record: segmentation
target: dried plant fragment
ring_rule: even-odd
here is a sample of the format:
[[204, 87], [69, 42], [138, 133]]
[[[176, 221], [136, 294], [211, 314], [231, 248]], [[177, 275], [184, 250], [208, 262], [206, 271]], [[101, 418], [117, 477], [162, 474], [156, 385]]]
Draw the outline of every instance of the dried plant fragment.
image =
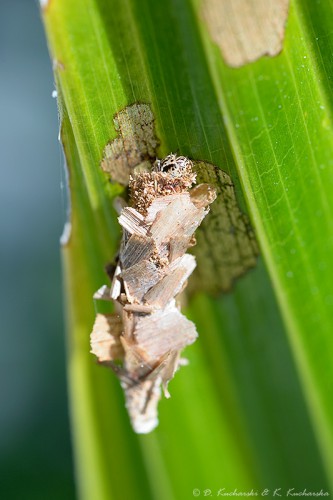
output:
[[197, 206], [202, 204], [201, 198], [208, 200], [209, 194], [201, 193], [203, 186], [210, 186], [214, 184], [216, 200], [211, 208], [210, 216], [204, 220], [196, 234], [197, 243], [192, 252], [196, 258], [198, 266], [190, 282], [190, 290], [202, 290], [214, 293], [229, 291], [235, 280], [252, 268], [256, 266], [259, 251], [256, 239], [248, 217], [241, 211], [236, 197], [235, 188], [228, 174], [217, 167], [206, 162], [193, 162], [198, 182], [203, 183], [191, 190], [191, 198]]
[[123, 350], [120, 338], [122, 331], [122, 322], [120, 316], [115, 314], [106, 315], [102, 314], [97, 314], [91, 336], [91, 345], [92, 351], [98, 358], [101, 362], [119, 359], [123, 359]]
[[180, 356], [182, 350], [197, 339], [196, 326], [182, 314], [176, 302], [177, 297], [185, 287], [188, 279], [196, 266], [195, 257], [185, 253], [188, 247], [194, 244], [194, 233], [208, 212], [210, 203], [215, 200], [215, 189], [207, 184], [191, 189], [196, 180], [196, 173], [192, 171], [193, 164], [189, 159], [171, 154], [163, 160], [157, 160], [151, 172], [135, 173], [130, 179], [130, 187], [132, 206], [123, 208], [118, 219], [123, 229], [123, 234], [118, 261], [112, 280], [111, 288], [102, 287], [93, 296], [98, 299], [114, 301], [117, 315], [97, 315], [91, 338], [92, 351], [102, 363], [113, 368], [120, 380], [125, 393], [126, 405], [134, 430], [138, 433], [148, 433], [158, 425], [157, 405], [163, 388], [165, 396], [169, 398], [168, 383], [183, 362]]
[[147, 229], [144, 222], [144, 217], [132, 207], [125, 207], [121, 212], [121, 214], [118, 219], [120, 224], [128, 233], [133, 234], [144, 236], [147, 234]]
[[122, 258], [123, 268], [126, 269], [144, 260], [149, 259], [156, 250], [156, 245], [152, 237], [144, 236], [133, 234], [129, 239], [126, 244], [122, 253]]
[[115, 128], [118, 133], [118, 137], [106, 145], [104, 152], [104, 157], [101, 164], [103, 170], [109, 173], [112, 180], [124, 185], [128, 184], [130, 174], [133, 173], [133, 169], [140, 165], [144, 169], [150, 168], [151, 164], [156, 156], [156, 149], [158, 142], [154, 132], [154, 118], [151, 110], [149, 104], [134, 104], [127, 107], [116, 114], [114, 120]]
[[152, 262], [148, 260], [144, 260], [128, 268], [123, 270], [119, 276], [122, 280], [124, 284], [127, 302], [130, 303], [135, 302], [140, 303], [147, 292], [150, 289], [161, 279], [161, 275], [158, 271], [157, 266]]
[[165, 269], [165, 276], [156, 283], [144, 296], [144, 302], [157, 308], [165, 308], [166, 306], [174, 296], [181, 292], [186, 281], [195, 269], [196, 266], [195, 257], [189, 254], [185, 254], [169, 265], [167, 269]]
[[289, 0], [233, 0], [229, 1], [213, 0], [203, 0], [202, 13], [212, 38], [220, 49], [226, 63], [232, 67], [239, 67], [256, 60], [265, 55], [276, 56], [282, 49], [286, 22], [288, 14]]

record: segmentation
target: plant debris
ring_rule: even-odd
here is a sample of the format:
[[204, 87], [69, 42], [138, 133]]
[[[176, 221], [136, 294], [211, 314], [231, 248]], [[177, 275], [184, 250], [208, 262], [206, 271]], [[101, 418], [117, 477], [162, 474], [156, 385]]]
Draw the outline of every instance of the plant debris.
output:
[[164, 159], [156, 161], [151, 172], [135, 173], [130, 177], [130, 192], [133, 206], [122, 208], [118, 221], [124, 230], [117, 263], [110, 288], [105, 286], [96, 292], [93, 298], [114, 301], [115, 314], [98, 314], [91, 335], [91, 352], [97, 356], [99, 362], [113, 369], [119, 378], [125, 394], [126, 404], [133, 428], [138, 433], [148, 433], [158, 425], [157, 405], [163, 388], [165, 396], [169, 397], [168, 384], [177, 370], [185, 361], [180, 357], [183, 349], [197, 339], [196, 326], [182, 314], [176, 300], [186, 286], [189, 277], [196, 266], [195, 256], [186, 253], [187, 247], [194, 245], [194, 233], [209, 211], [209, 205], [215, 200], [215, 188], [207, 183], [191, 188], [196, 183], [196, 173], [192, 170], [193, 164], [188, 158], [171, 154]]

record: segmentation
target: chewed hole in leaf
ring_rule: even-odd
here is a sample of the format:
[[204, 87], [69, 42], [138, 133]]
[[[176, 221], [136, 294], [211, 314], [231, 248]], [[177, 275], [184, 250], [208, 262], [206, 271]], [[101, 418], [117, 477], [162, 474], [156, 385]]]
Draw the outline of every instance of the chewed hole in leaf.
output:
[[191, 251], [196, 257], [198, 265], [189, 285], [189, 291], [202, 290], [214, 293], [229, 291], [235, 280], [243, 275], [256, 264], [259, 253], [258, 245], [251, 225], [248, 216], [241, 211], [236, 198], [234, 186], [230, 177], [227, 173], [215, 166], [206, 162], [194, 161], [194, 166], [198, 182], [211, 184], [216, 188], [217, 198], [211, 206], [210, 214], [203, 222], [196, 232], [197, 245]]

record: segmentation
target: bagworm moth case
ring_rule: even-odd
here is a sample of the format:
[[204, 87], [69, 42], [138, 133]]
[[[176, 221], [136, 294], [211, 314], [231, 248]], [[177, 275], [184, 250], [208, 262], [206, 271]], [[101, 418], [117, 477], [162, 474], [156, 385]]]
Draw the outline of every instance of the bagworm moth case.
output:
[[171, 154], [163, 160], [156, 160], [151, 172], [135, 173], [130, 179], [131, 206], [123, 208], [118, 219], [123, 231], [118, 261], [112, 279], [111, 287], [103, 287], [94, 294], [94, 299], [113, 300], [116, 311], [112, 314], [97, 314], [91, 337], [91, 352], [97, 356], [99, 362], [111, 367], [119, 378], [125, 393], [126, 404], [133, 428], [138, 433], [148, 433], [158, 425], [157, 405], [163, 388], [165, 396], [169, 398], [168, 383], [184, 360], [180, 358], [181, 351], [197, 339], [196, 326], [181, 313], [176, 298], [183, 290], [196, 265], [194, 256], [186, 253], [187, 249], [195, 243], [194, 232], [208, 213], [210, 205], [216, 197], [215, 188], [207, 184], [201, 184], [195, 187], [196, 175], [192, 169], [192, 163], [188, 158]]

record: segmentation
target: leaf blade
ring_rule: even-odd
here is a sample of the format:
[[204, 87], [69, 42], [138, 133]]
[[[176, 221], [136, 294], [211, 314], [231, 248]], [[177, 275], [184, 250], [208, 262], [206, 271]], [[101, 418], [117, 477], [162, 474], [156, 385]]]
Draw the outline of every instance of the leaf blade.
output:
[[[204, 37], [216, 90], [220, 98], [221, 110], [228, 118], [227, 125], [228, 133], [236, 155], [239, 175], [251, 214], [288, 331], [294, 353], [303, 381], [303, 385], [329, 474], [332, 469], [332, 442], [331, 423], [333, 415], [326, 380], [333, 377], [329, 354], [332, 348], [329, 331], [332, 323], [332, 304], [324, 306], [325, 298], [330, 297], [332, 273], [318, 267], [317, 263], [323, 263], [327, 270], [332, 247], [331, 234], [332, 199], [328, 194], [333, 181], [330, 167], [332, 163], [332, 131], [329, 114], [322, 109], [324, 100], [320, 79], [314, 64], [304, 62], [311, 56], [311, 50], [302, 34], [302, 27], [295, 3], [291, 6], [283, 52], [274, 59], [262, 59], [251, 65], [232, 71], [224, 65], [216, 47], [212, 47], [205, 32]], [[320, 169], [320, 165], [327, 165], [327, 169]], [[308, 190], [307, 182], [314, 186]]]
[[[86, 233], [97, 242], [93, 250], [86, 241], [87, 260], [91, 253], [89, 290], [85, 292], [85, 301], [103, 283], [102, 268], [115, 249], [117, 231], [110, 203], [115, 193], [115, 186], [109, 186], [98, 165], [106, 142], [116, 136], [112, 118], [119, 109], [135, 100], [150, 102], [155, 113], [157, 130], [161, 141], [160, 156], [175, 149], [194, 158], [209, 160], [232, 174], [238, 198], [243, 203], [232, 148], [236, 149], [231, 130], [224, 125], [214, 78], [206, 71], [208, 67], [193, 13], [187, 3], [168, 1], [161, 6], [149, 1], [128, 3], [112, 2], [113, 10], [107, 2], [86, 1], [83, 14], [78, 1], [62, 2], [58, 0], [47, 24], [54, 56], [67, 51], [69, 60], [74, 62], [69, 72], [57, 70], [59, 81], [73, 126], [88, 195], [85, 211], [91, 213], [91, 224], [86, 225]], [[220, 470], [224, 471], [227, 486], [248, 487], [278, 482], [287, 486], [290, 481], [303, 487], [305, 474], [309, 485], [325, 483], [311, 428], [308, 422], [297, 381], [288, 352], [281, 322], [274, 326], [273, 332], [277, 337], [282, 359], [272, 367], [271, 376], [278, 378], [284, 373], [286, 364], [292, 380], [289, 407], [294, 409], [301, 424], [297, 430], [287, 427], [287, 417], [279, 419], [273, 413], [278, 408], [281, 416], [284, 400], [276, 385], [274, 394], [261, 382], [262, 395], [256, 408], [252, 408], [244, 394], [245, 377], [241, 376], [243, 355], [230, 341], [233, 335], [236, 343], [244, 345], [244, 326], [254, 344], [258, 330], [261, 343], [266, 338], [262, 322], [268, 327], [278, 316], [264, 268], [260, 267], [252, 273], [248, 286], [239, 285], [239, 292], [212, 302], [209, 307], [212, 319], [203, 324], [202, 317], [209, 301], [204, 296], [197, 300], [190, 311], [194, 317], [196, 309], [203, 313], [195, 318], [201, 327], [200, 348], [192, 347], [191, 376], [180, 371], [174, 382], [176, 404], [161, 402], [161, 426], [154, 436], [140, 438], [143, 454], [140, 461], [145, 463], [153, 492], [157, 495], [156, 466], [165, 485], [165, 495], [171, 494], [176, 498], [184, 498], [193, 487], [194, 475], [203, 489], [207, 484], [218, 489], [220, 482]], [[308, 452], [302, 461], [302, 470], [295, 468], [292, 448], [306, 438]], [[253, 395], [261, 354], [255, 350], [248, 364]], [[108, 374], [95, 372], [94, 380], [107, 401], [108, 397]], [[207, 395], [207, 414], [201, 408], [196, 421], [196, 409], [200, 407], [202, 396], [196, 392], [196, 383]], [[108, 61], [106, 67], [94, 51], [97, 43], [94, 23], [98, 25], [99, 44], [104, 47], [102, 56]], [[260, 309], [261, 294], [255, 290], [263, 283], [268, 297], [263, 314]], [[218, 346], [220, 359], [228, 358], [228, 370], [221, 370], [213, 345]], [[107, 415], [111, 408], [102, 397], [93, 401], [97, 412], [105, 403], [107, 408], [102, 414]], [[253, 312], [240, 306], [247, 303], [249, 294], [254, 295]], [[86, 369], [90, 370], [86, 347], [81, 344], [78, 348], [85, 357]], [[93, 423], [98, 435], [107, 417]], [[221, 449], [232, 458], [229, 465], [221, 459]], [[263, 353], [267, 362], [273, 358], [270, 347]], [[279, 458], [268, 457], [271, 447], [275, 448]], [[170, 45], [168, 38], [171, 25], [173, 29], [174, 42]], [[114, 97], [109, 96], [112, 75], [112, 86], [117, 89]], [[285, 429], [286, 437], [280, 447], [280, 437]], [[264, 425], [263, 430], [254, 424], [259, 419]], [[255, 437], [260, 437], [260, 446], [256, 450]], [[182, 442], [180, 457], [174, 452]], [[233, 415], [242, 415], [236, 426]], [[83, 18], [79, 31], [75, 20]], [[138, 50], [133, 49], [133, 39], [138, 41]], [[80, 479], [85, 485], [86, 468]], [[109, 460], [101, 448], [103, 462]], [[237, 311], [244, 321], [237, 322]], [[211, 438], [213, 429], [219, 439]], [[291, 405], [293, 395], [296, 399], [295, 407]], [[75, 270], [75, 256], [71, 273]], [[79, 308], [70, 301], [69, 306]], [[73, 392], [77, 382], [73, 379]], [[254, 137], [259, 134], [250, 130]]]

